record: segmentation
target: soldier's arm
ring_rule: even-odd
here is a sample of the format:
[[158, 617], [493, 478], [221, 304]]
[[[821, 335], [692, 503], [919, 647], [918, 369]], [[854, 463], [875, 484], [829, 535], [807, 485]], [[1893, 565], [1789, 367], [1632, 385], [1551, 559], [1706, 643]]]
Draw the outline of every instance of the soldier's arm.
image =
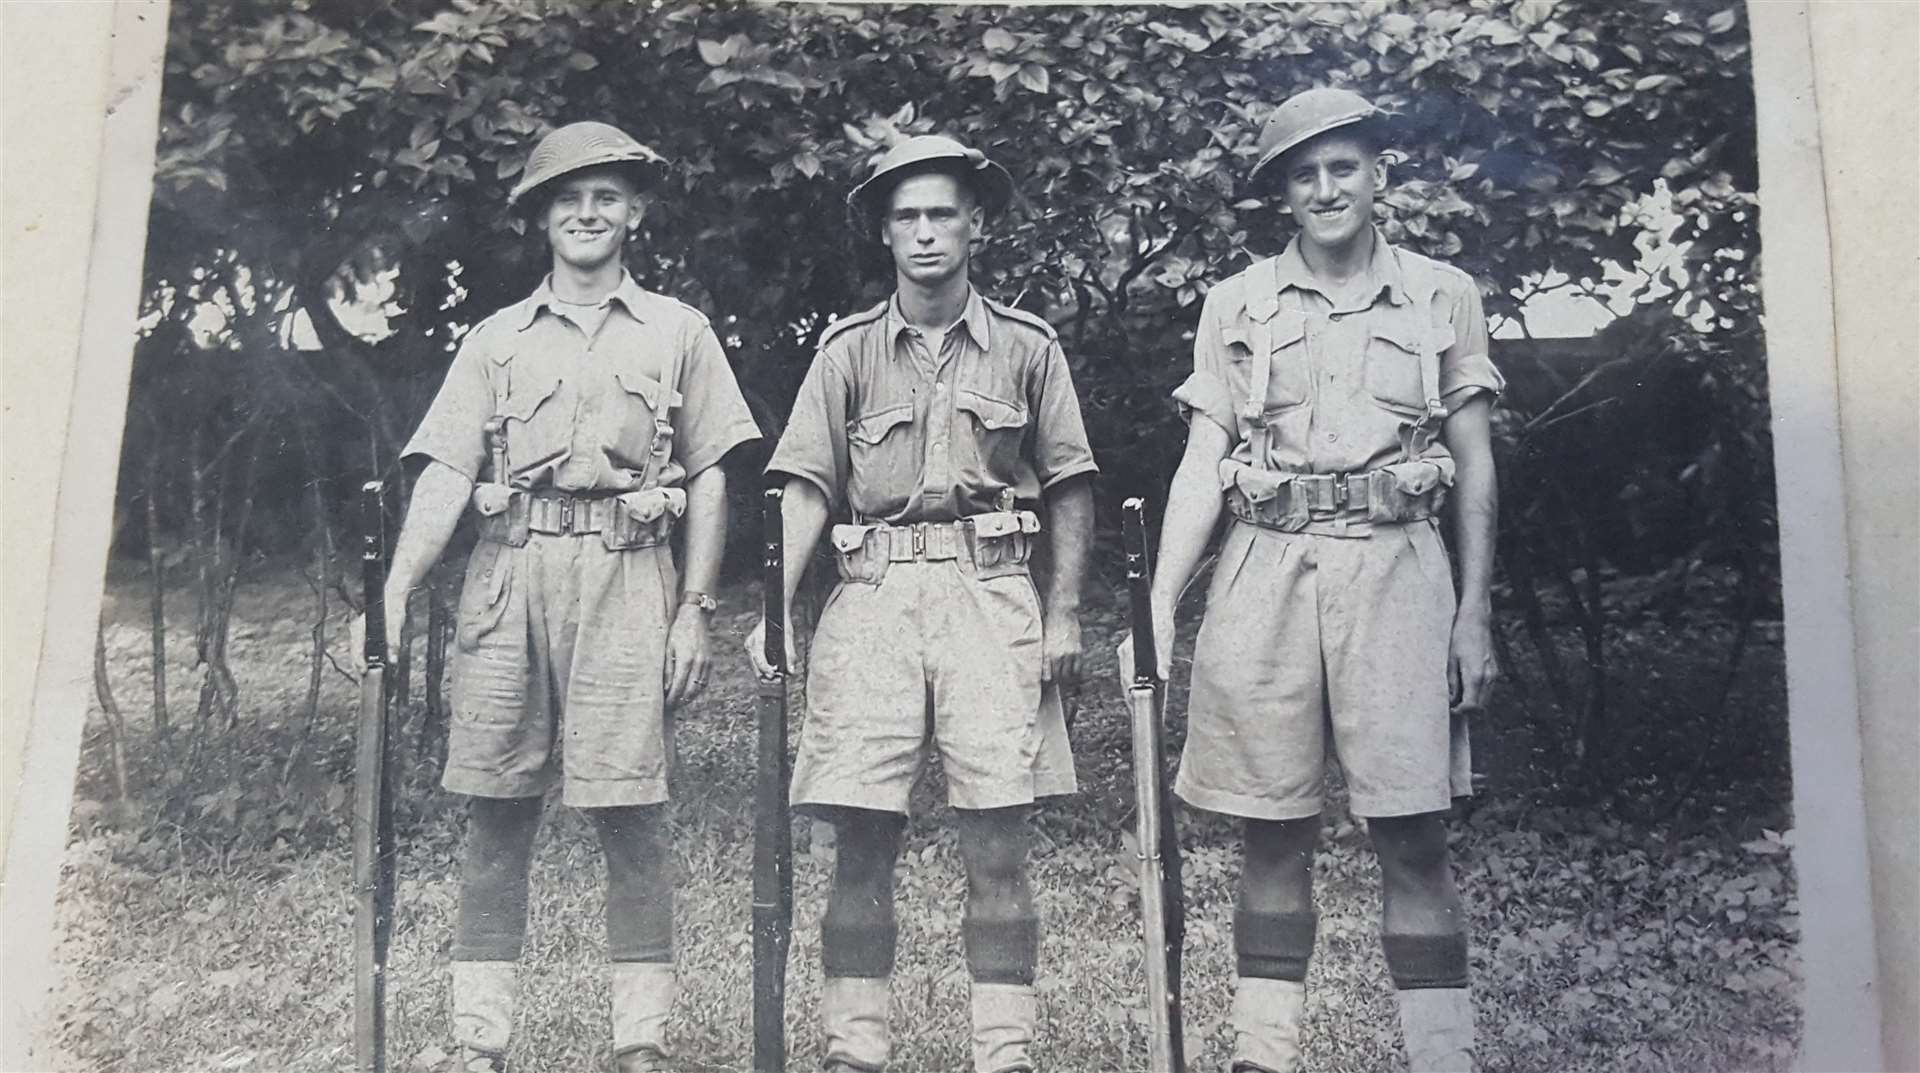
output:
[[1079, 614], [1088, 547], [1092, 538], [1092, 482], [1088, 476], [1075, 476], [1055, 483], [1045, 491], [1053, 567], [1043, 608], [1044, 676], [1070, 686], [1079, 680], [1082, 648]]
[[473, 482], [455, 468], [431, 458], [415, 483], [401, 531], [395, 545], [384, 594], [390, 644], [397, 643], [405, 616], [407, 597], [423, 581], [448, 544], [471, 495]]
[[1188, 417], [1188, 438], [1170, 487], [1163, 517], [1151, 602], [1161, 674], [1164, 678], [1170, 665], [1175, 612], [1179, 599], [1200, 564], [1224, 506], [1218, 466], [1234, 450], [1234, 417], [1227, 403], [1225, 371], [1228, 356], [1223, 343], [1223, 326], [1238, 295], [1231, 280], [1208, 291], [1194, 338], [1193, 373], [1173, 394]]
[[1489, 396], [1482, 394], [1468, 400], [1446, 419], [1442, 432], [1456, 465], [1455, 483], [1450, 503], [1450, 524], [1461, 572], [1460, 615], [1488, 615], [1497, 518], [1498, 488], [1491, 445]]
[[725, 471], [720, 465], [709, 465], [686, 482], [685, 489], [687, 499], [684, 518], [685, 563], [682, 578], [682, 590], [710, 594], [715, 591], [728, 521]]
[[1048, 613], [1077, 613], [1080, 607], [1088, 550], [1092, 537], [1093, 500], [1091, 479], [1073, 477], [1055, 484], [1045, 492], [1052, 566], [1045, 607]]
[[785, 607], [792, 608], [793, 600], [828, 520], [830, 507], [825, 493], [813, 482], [799, 477], [790, 477], [786, 484], [782, 500], [782, 513], [784, 540], [783, 558]]
[[1449, 520], [1460, 571], [1460, 590], [1451, 646], [1450, 681], [1454, 700], [1461, 708], [1479, 708], [1495, 673], [1491, 645], [1490, 591], [1496, 538], [1498, 489], [1491, 444], [1490, 416], [1491, 396], [1479, 394], [1454, 408], [1443, 426], [1443, 435], [1456, 467], [1453, 494], [1449, 501]]
[[[1218, 474], [1219, 463], [1229, 455], [1232, 445], [1229, 433], [1214, 421], [1196, 412], [1190, 419], [1187, 444], [1172, 481], [1162, 522], [1158, 560], [1152, 593], [1152, 609], [1157, 631], [1170, 638], [1178, 599], [1200, 563], [1224, 505]], [[1169, 645], [1160, 646], [1162, 662], [1168, 659]]]

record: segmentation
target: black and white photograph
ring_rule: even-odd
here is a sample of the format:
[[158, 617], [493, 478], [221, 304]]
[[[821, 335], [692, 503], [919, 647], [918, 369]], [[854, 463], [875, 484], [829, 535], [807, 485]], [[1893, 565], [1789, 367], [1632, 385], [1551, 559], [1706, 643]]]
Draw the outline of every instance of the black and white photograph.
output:
[[[132, 226], [120, 290], [87, 288], [89, 337], [124, 370], [85, 419], [103, 446], [87, 523], [69, 520], [70, 462], [15, 460], [61, 477], [61, 537], [94, 548], [64, 711], [68, 751], [33, 937], [30, 1068], [101, 1071], [1276, 1073], [1806, 1070], [1816, 1004], [1854, 1007], [1855, 1047], [1895, 1067], [1914, 1032], [1852, 981], [1874, 952], [1859, 738], [1851, 648], [1845, 581], [1845, 488], [1798, 479], [1839, 449], [1787, 433], [1834, 419], [1832, 396], [1786, 394], [1785, 354], [1831, 313], [1818, 142], [1791, 136], [1813, 108], [1757, 66], [1764, 23], [1807, 37], [1803, 19], [1734, 1], [1439, 0], [1263, 5], [745, 4], [551, 0], [180, 0], [130, 5], [164, 51], [118, 104], [143, 164], [93, 238]], [[1776, 247], [1773, 214], [1798, 216], [1819, 257]]]

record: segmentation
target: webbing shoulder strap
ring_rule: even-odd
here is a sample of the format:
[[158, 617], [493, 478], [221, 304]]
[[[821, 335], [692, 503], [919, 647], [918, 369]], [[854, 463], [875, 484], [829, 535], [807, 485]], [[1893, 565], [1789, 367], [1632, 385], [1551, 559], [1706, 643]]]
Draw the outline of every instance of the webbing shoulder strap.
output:
[[1279, 278], [1277, 258], [1270, 258], [1256, 267], [1248, 281], [1255, 293], [1245, 306], [1252, 321], [1249, 342], [1251, 353], [1248, 394], [1243, 404], [1242, 415], [1250, 424], [1249, 436], [1253, 465], [1260, 470], [1270, 469], [1270, 431], [1265, 418], [1266, 401], [1272, 372], [1273, 321], [1279, 310]]
[[638, 490], [652, 489], [671, 458], [673, 433], [672, 417], [678, 401], [683, 401], [678, 385], [682, 364], [682, 346], [671, 347], [667, 376], [663, 386], [661, 405], [655, 414], [653, 435], [648, 456], [643, 465]]
[[1403, 276], [1409, 300], [1421, 313], [1422, 329], [1418, 334], [1418, 359], [1425, 410], [1412, 424], [1403, 440], [1403, 461], [1415, 461], [1438, 434], [1438, 424], [1445, 420], [1446, 410], [1440, 395], [1440, 367], [1442, 355], [1434, 343], [1434, 301], [1438, 293], [1438, 275], [1433, 263], [1418, 254], [1402, 253], [1400, 257]]

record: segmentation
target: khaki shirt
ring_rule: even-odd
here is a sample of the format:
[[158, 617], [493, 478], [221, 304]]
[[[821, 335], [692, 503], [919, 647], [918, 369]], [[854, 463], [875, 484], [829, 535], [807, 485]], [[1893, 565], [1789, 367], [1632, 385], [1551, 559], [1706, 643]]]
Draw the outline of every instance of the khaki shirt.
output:
[[625, 274], [608, 300], [605, 318], [591, 336], [565, 313], [546, 279], [532, 295], [484, 320], [465, 337], [440, 390], [402, 455], [432, 457], [476, 481], [487, 475], [489, 451], [482, 425], [492, 416], [506, 416], [509, 468], [515, 484], [574, 492], [630, 491], [638, 488], [653, 444], [656, 413], [671, 404], [672, 451], [655, 484], [673, 488], [719, 461], [730, 449], [760, 434], [706, 316], [677, 300], [645, 290]]
[[[1419, 363], [1425, 345], [1440, 352], [1439, 393], [1449, 412], [1481, 392], [1498, 395], [1505, 381], [1488, 356], [1487, 327], [1478, 288], [1466, 272], [1390, 245], [1376, 230], [1370, 269], [1348, 305], [1338, 305], [1311, 276], [1295, 239], [1275, 261], [1257, 263], [1211, 289], [1205, 302], [1194, 343], [1194, 371], [1173, 395], [1190, 417], [1200, 414], [1230, 432], [1235, 442], [1228, 461], [1252, 464], [1251, 421], [1242, 411], [1250, 396], [1251, 345], [1256, 334], [1248, 307], [1261, 299], [1264, 287], [1278, 278], [1278, 311], [1271, 320], [1272, 365], [1264, 406], [1271, 469], [1286, 472], [1323, 473], [1363, 472], [1402, 460], [1402, 427], [1426, 411]], [[1416, 308], [1407, 291], [1407, 263], [1423, 259], [1438, 285], [1429, 309]], [[1446, 446], [1437, 440], [1420, 455], [1424, 459], [1449, 458]]]
[[1004, 508], [1003, 491], [1024, 503], [1036, 502], [1044, 490], [1070, 477], [1097, 472], [1064, 354], [1051, 327], [1039, 317], [987, 300], [973, 291], [961, 319], [947, 333], [937, 355], [929, 352], [924, 334], [906, 322], [896, 298], [830, 326], [797, 396], [789, 423], [767, 469], [805, 479], [819, 487], [836, 509], [846, 506], [858, 521], [894, 524], [951, 520]]

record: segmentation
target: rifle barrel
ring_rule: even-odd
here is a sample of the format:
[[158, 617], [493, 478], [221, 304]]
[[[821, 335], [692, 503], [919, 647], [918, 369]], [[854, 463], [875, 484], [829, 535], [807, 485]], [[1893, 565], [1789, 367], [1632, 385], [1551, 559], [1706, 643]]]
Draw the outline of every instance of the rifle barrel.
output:
[[370, 481], [361, 488], [363, 605], [365, 610], [365, 673], [362, 678], [353, 791], [353, 879], [355, 891], [355, 1057], [357, 1070], [381, 1073], [386, 1069], [384, 1029], [385, 970], [391, 925], [391, 900], [393, 880], [392, 810], [386, 760], [387, 645], [384, 602], [386, 559], [382, 481]]
[[1131, 635], [1134, 649], [1133, 679], [1128, 692], [1135, 774], [1138, 868], [1149, 1009], [1149, 1060], [1152, 1073], [1184, 1073], [1183, 1023], [1180, 984], [1184, 937], [1184, 900], [1182, 891], [1180, 851], [1171, 803], [1164, 781], [1165, 682], [1161, 681], [1151, 603], [1151, 562], [1146, 537], [1144, 501], [1136, 497], [1123, 503], [1122, 527], [1129, 589]]
[[792, 897], [791, 827], [786, 806], [789, 776], [784, 583], [784, 534], [781, 489], [767, 488], [763, 503], [763, 598], [765, 658], [777, 673], [760, 683], [758, 705], [752, 919], [753, 947], [753, 1067], [756, 1073], [779, 1073], [784, 1070], [786, 1053], [784, 1028], [785, 978], [791, 935]]

